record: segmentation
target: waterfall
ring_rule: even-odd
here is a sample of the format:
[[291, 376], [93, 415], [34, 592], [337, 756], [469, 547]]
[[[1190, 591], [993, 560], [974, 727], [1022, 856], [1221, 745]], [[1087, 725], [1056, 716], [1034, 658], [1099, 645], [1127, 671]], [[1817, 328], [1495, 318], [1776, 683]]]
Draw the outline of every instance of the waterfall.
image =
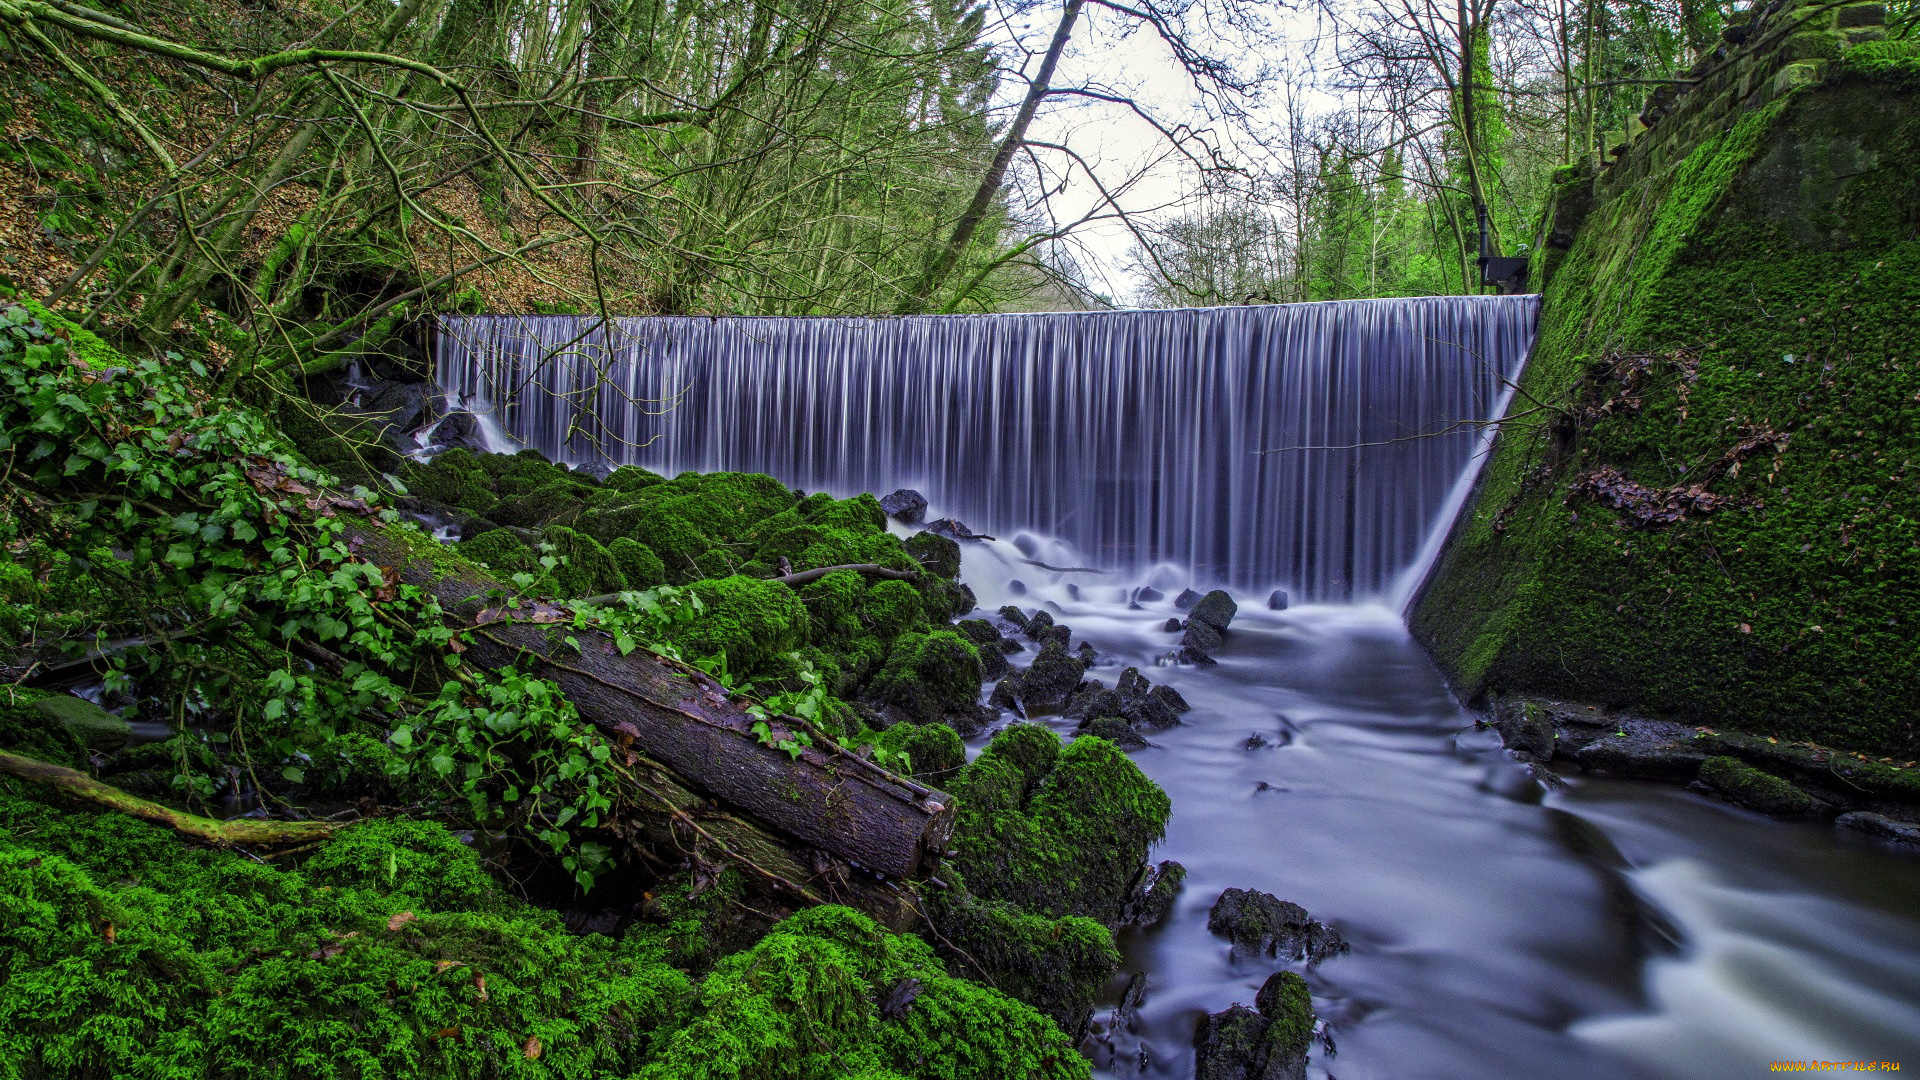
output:
[[1001, 535], [1027, 529], [1069, 542], [1087, 566], [1139, 573], [1170, 563], [1198, 582], [1249, 591], [1283, 587], [1302, 599], [1338, 601], [1395, 593], [1463, 493], [1463, 475], [1487, 444], [1482, 434], [1531, 347], [1537, 296], [1392, 299], [1206, 309], [886, 318], [442, 316], [433, 345], [438, 381], [448, 393], [494, 415], [512, 438], [561, 462], [639, 463], [658, 472], [733, 470], [767, 472], [798, 488], [846, 494], [911, 487], [974, 530]]

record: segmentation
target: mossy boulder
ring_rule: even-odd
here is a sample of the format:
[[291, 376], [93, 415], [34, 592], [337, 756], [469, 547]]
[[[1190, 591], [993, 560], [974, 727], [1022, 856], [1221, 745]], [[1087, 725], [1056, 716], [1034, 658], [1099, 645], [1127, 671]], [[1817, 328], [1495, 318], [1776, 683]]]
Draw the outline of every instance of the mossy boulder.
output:
[[747, 1076], [781, 1080], [829, 1080], [923, 1076], [970, 1080], [1080, 1080], [1091, 1070], [1057, 1026], [1034, 1009], [986, 987], [951, 977], [920, 938], [887, 933], [869, 919], [844, 907], [824, 906], [806, 910], [782, 922], [752, 948], [721, 961], [701, 984], [692, 1019], [667, 1041], [658, 1057], [636, 1075], [636, 1080], [734, 1080]]
[[626, 578], [618, 562], [605, 547], [591, 537], [565, 526], [550, 526], [542, 531], [542, 541], [561, 562], [550, 573], [553, 591], [559, 596], [573, 598], [592, 596], [621, 590], [629, 587]]
[[895, 641], [884, 665], [868, 686], [866, 696], [877, 705], [896, 710], [910, 720], [925, 723], [948, 717], [960, 717], [968, 728], [978, 727], [973, 719], [982, 683], [981, 664], [973, 643], [949, 629], [904, 634]]
[[510, 530], [500, 528], [487, 531], [461, 543], [458, 550], [461, 556], [491, 571], [503, 580], [508, 581], [517, 573], [539, 573], [538, 557], [531, 546]]
[[1818, 802], [1786, 781], [1731, 757], [1710, 757], [1700, 767], [1699, 778], [1701, 783], [1733, 803], [1758, 812], [1783, 817], [1798, 817], [1811, 815], [1819, 809]]
[[723, 654], [729, 674], [737, 679], [749, 679], [777, 655], [797, 650], [808, 642], [809, 624], [805, 606], [794, 592], [785, 585], [747, 577], [736, 576], [696, 582], [690, 587], [704, 608], [693, 620], [673, 627], [666, 639], [690, 659]]
[[92, 702], [74, 695], [60, 694], [46, 697], [32, 703], [30, 707], [39, 712], [90, 750], [109, 752], [123, 746], [132, 734], [127, 721]]
[[1126, 900], [1144, 865], [1149, 847], [1162, 836], [1170, 809], [1168, 797], [1113, 744], [1097, 737], [1081, 737], [1063, 747], [1056, 733], [1041, 725], [1016, 723], [1001, 731], [980, 755], [957, 774], [946, 788], [960, 800], [955, 845], [960, 853], [955, 860], [974, 893], [988, 900], [1006, 900], [1038, 914], [1088, 916], [1110, 926], [1121, 923]]
[[961, 568], [961, 551], [958, 543], [951, 538], [923, 530], [904, 541], [903, 547], [927, 572], [943, 578], [951, 579], [957, 577]]
[[487, 513], [488, 518], [502, 525], [532, 528], [558, 521], [570, 520], [581, 511], [590, 489], [572, 480], [563, 479], [552, 481], [524, 494], [501, 498]]
[[872, 741], [884, 749], [909, 755], [911, 775], [924, 782], [938, 786], [966, 762], [965, 747], [955, 729], [944, 723], [908, 723], [898, 723], [872, 737]]
[[618, 536], [609, 543], [606, 550], [619, 569], [627, 588], [638, 590], [648, 589], [666, 583], [666, 568], [660, 557], [649, 548], [626, 536]]
[[646, 489], [666, 482], [666, 478], [641, 467], [633, 465], [626, 465], [615, 469], [603, 482], [603, 487], [613, 491], [630, 493], [642, 491]]
[[1271, 975], [1258, 991], [1254, 1010], [1237, 1003], [1225, 1011], [1209, 1015], [1195, 1032], [1196, 1063], [1195, 1080], [1299, 1080], [1304, 1077], [1315, 1024], [1310, 991], [1302, 976], [1285, 970]]
[[[649, 1060], [694, 996], [687, 977], [651, 956], [639, 936], [629, 943], [568, 934], [557, 917], [514, 900], [485, 879], [473, 857], [437, 826], [408, 823], [357, 826], [309, 859], [310, 870], [274, 868], [235, 853], [193, 848], [168, 831], [122, 816], [49, 806], [0, 781], [0, 815], [16, 831], [0, 835], [0, 1059], [25, 1076], [224, 1076], [348, 1080], [374, 1075], [408, 1079], [496, 1073], [502, 1060], [538, 1061], [548, 1074], [570, 1076], [630, 1075]], [[476, 904], [474, 909], [435, 909], [428, 901]]]
[[941, 944], [952, 952], [948, 960], [980, 980], [1035, 1007], [1076, 1038], [1084, 1032], [1105, 986], [1119, 968], [1120, 956], [1106, 927], [1084, 916], [1045, 916], [1026, 911], [1011, 903], [983, 900], [959, 888], [934, 897], [929, 907]]

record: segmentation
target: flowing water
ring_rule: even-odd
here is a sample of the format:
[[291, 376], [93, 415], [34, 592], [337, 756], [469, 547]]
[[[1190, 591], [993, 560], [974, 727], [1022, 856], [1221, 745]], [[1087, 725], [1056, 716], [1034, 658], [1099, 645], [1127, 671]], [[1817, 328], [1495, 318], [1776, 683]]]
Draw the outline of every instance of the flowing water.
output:
[[[1003, 603], [1046, 607], [1099, 649], [1104, 682], [1132, 663], [1179, 689], [1195, 709], [1133, 757], [1171, 796], [1174, 815], [1155, 858], [1179, 859], [1191, 872], [1173, 917], [1162, 928], [1123, 936], [1127, 971], [1147, 974], [1146, 1002], [1132, 1021], [1105, 1013], [1087, 1047], [1104, 1077], [1190, 1078], [1198, 1019], [1252, 996], [1274, 964], [1236, 965], [1204, 924], [1223, 888], [1259, 888], [1338, 926], [1353, 949], [1305, 972], [1326, 1027], [1310, 1071], [1341, 1080], [1753, 1078], [1777, 1061], [1886, 1061], [1920, 1069], [1920, 857], [1821, 825], [1772, 822], [1664, 785], [1577, 777], [1547, 792], [1462, 710], [1404, 626], [1400, 608], [1466, 492], [1483, 436], [1467, 423], [1497, 412], [1531, 335], [1531, 298], [1374, 302], [1206, 312], [899, 320], [636, 320], [596, 343], [579, 320], [447, 320], [437, 353], [444, 386], [499, 409], [504, 431], [561, 459], [635, 461], [661, 470], [751, 468], [841, 495], [916, 485], [944, 512], [1008, 539], [965, 545], [965, 575], [988, 613]], [[1168, 665], [1170, 600], [1135, 601], [1137, 586], [1232, 585], [1243, 605], [1215, 668]], [[1268, 611], [1270, 585], [1319, 602]], [[1252, 449], [1364, 444], [1363, 448], [1254, 455]], [[1106, 573], [1055, 573], [1035, 564], [1091, 566]], [[664, 415], [637, 398], [674, 399]]]
[[855, 319], [809, 318], [666, 318], [601, 321], [577, 316], [443, 317], [434, 345], [439, 380], [450, 394], [486, 403], [518, 442], [562, 461], [638, 462], [661, 471], [765, 471], [806, 490], [887, 492], [902, 485], [937, 494], [947, 511], [981, 533], [1043, 526], [1103, 568], [1145, 572], [1164, 562], [1208, 582], [1331, 600], [1384, 593], [1421, 550], [1530, 345], [1537, 298], [1520, 296], [1371, 301], [1168, 311]]

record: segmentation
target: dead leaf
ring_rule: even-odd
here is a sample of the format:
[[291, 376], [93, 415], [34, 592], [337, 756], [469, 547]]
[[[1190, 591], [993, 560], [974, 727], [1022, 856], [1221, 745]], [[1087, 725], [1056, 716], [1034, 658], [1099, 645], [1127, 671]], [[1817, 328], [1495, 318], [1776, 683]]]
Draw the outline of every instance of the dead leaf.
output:
[[465, 966], [463, 962], [448, 960], [441, 960], [436, 965], [434, 971], [434, 975], [439, 975], [450, 969]]
[[523, 1048], [523, 1058], [530, 1060], [535, 1060], [539, 1058], [542, 1052], [542, 1044], [536, 1035], [526, 1041]]
[[109, 921], [105, 923], [103, 930], [103, 937], [106, 942], [110, 944], [115, 943], [117, 936], [117, 931], [113, 922]]
[[409, 910], [394, 915], [387, 921], [387, 929], [394, 932], [398, 931], [408, 924], [417, 920], [417, 916]]
[[440, 1029], [434, 1033], [434, 1038], [457, 1038], [461, 1032], [461, 1028], [456, 1025]]
[[484, 975], [476, 972], [473, 977], [473, 984], [476, 990], [478, 1000], [485, 1002], [491, 1000], [486, 987]]
[[1752, 628], [1750, 624], [1744, 622], [1739, 624], [1738, 629], [1743, 634], [1751, 634]]

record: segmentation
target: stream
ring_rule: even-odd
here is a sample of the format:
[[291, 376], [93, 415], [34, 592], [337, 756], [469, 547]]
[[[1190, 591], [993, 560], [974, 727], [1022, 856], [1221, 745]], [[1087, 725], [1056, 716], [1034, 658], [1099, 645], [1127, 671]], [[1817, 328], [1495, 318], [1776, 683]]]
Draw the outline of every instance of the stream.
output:
[[[1154, 666], [1178, 637], [1161, 628], [1178, 611], [1166, 600], [1128, 611], [1122, 590], [1038, 585], [1005, 544], [968, 545], [967, 575], [987, 615], [1003, 603], [1047, 607], [1102, 654], [1091, 676], [1109, 683], [1130, 663], [1182, 692], [1194, 710], [1132, 757], [1172, 798], [1168, 835], [1152, 857], [1180, 860], [1190, 872], [1174, 914], [1162, 928], [1122, 935], [1126, 971], [1147, 974], [1146, 1000], [1131, 1028], [1104, 1011], [1089, 1047], [1101, 1077], [1192, 1077], [1192, 1035], [1203, 1014], [1248, 1002], [1276, 964], [1236, 965], [1205, 923], [1210, 905], [1226, 887], [1256, 888], [1298, 903], [1339, 929], [1353, 949], [1304, 971], [1327, 1029], [1309, 1075], [1350, 1080], [1758, 1077], [1775, 1061], [1904, 1061], [1920, 1069], [1920, 858], [1822, 824], [1775, 822], [1666, 785], [1575, 776], [1549, 793], [1452, 699], [1440, 675], [1390, 607], [1315, 605], [1274, 613], [1245, 596], [1216, 667]], [[1047, 717], [1067, 735], [1076, 721]], [[1249, 750], [1254, 733], [1275, 745]]]

